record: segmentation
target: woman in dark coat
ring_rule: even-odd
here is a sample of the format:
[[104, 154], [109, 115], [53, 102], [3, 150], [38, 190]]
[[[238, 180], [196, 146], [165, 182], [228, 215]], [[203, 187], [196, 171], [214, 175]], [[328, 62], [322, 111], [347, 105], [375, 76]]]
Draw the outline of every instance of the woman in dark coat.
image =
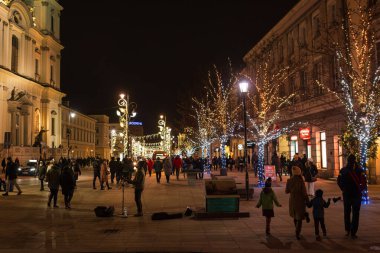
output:
[[306, 203], [309, 201], [306, 190], [300, 167], [294, 166], [292, 168], [292, 177], [287, 181], [286, 188], [285, 192], [290, 194], [289, 201], [289, 212], [290, 216], [294, 219], [294, 223], [296, 230], [296, 237], [298, 241], [300, 238], [300, 234], [302, 227], [302, 220], [306, 218]]
[[73, 196], [75, 185], [75, 181], [74, 177], [73, 172], [68, 166], [63, 167], [63, 171], [60, 177], [60, 183], [62, 191], [62, 193], [64, 196], [65, 207], [66, 209], [70, 209], [71, 207], [71, 200]]

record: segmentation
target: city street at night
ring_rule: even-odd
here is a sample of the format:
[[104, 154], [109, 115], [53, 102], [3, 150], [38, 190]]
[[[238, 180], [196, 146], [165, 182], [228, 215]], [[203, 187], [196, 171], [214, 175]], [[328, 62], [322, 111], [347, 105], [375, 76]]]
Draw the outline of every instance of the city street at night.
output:
[[[142, 194], [144, 217], [132, 217], [136, 210], [133, 198], [133, 189], [129, 187], [125, 189], [126, 203], [128, 210], [128, 218], [117, 217], [101, 218], [95, 216], [93, 209], [99, 205], [115, 205], [115, 216], [121, 212], [121, 190], [113, 185], [111, 190], [92, 190], [92, 172], [87, 169], [80, 178], [72, 203], [72, 210], [64, 209], [63, 196], [59, 193], [59, 208], [47, 208], [48, 191], [39, 192], [39, 181], [33, 177], [23, 177], [18, 180], [23, 192], [19, 197], [14, 191], [7, 197], [2, 197], [0, 212], [2, 218], [0, 252], [15, 252], [19, 250], [31, 252], [50, 252], [54, 250], [65, 252], [282, 252], [286, 251], [301, 252], [308, 250], [315, 252], [332, 251], [336, 252], [380, 250], [380, 240], [378, 235], [379, 219], [373, 218], [380, 214], [380, 186], [370, 186], [371, 205], [362, 206], [358, 236], [356, 241], [344, 236], [343, 213], [342, 201], [332, 204], [325, 212], [326, 216], [327, 236], [321, 242], [315, 241], [313, 221], [303, 224], [302, 237], [298, 242], [295, 238], [293, 221], [288, 214], [288, 196], [284, 192], [284, 182], [273, 188], [283, 206], [275, 209], [275, 217], [272, 223], [272, 236], [265, 237], [265, 219], [261, 214], [261, 209], [255, 208], [260, 191], [255, 187], [254, 200], [247, 201], [241, 198], [240, 211], [250, 212], [250, 218], [230, 219], [215, 219], [197, 220], [192, 217], [185, 217], [180, 219], [151, 221], [151, 215], [155, 212], [184, 212], [188, 205], [194, 210], [199, 210], [205, 207], [204, 198], [204, 182], [200, 180], [193, 186], [189, 186], [186, 180], [180, 174], [180, 181], [176, 181], [172, 175], [170, 185], [163, 182], [156, 184], [154, 175], [147, 176], [146, 188]], [[340, 196], [336, 181], [318, 180], [315, 188], [323, 188], [326, 198]], [[233, 172], [228, 175], [236, 178], [237, 182], [244, 182], [244, 173]], [[250, 182], [255, 183], [255, 178], [250, 176]]]

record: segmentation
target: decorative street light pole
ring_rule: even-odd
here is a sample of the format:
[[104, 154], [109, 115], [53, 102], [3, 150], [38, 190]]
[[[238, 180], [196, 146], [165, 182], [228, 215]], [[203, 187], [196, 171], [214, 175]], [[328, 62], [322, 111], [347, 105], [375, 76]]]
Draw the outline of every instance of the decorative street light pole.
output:
[[248, 92], [248, 82], [247, 82], [243, 81], [245, 82], [240, 82], [239, 85], [240, 91], [242, 95], [243, 101], [244, 129], [244, 158], [245, 170], [246, 174], [245, 176], [246, 196], [247, 200], [249, 200], [249, 182], [247, 158], [248, 158], [247, 151], [247, 126], [246, 103], [246, 96]]
[[70, 150], [71, 150], [70, 146], [71, 130], [71, 118], [75, 118], [76, 114], [73, 112], [69, 112], [68, 123], [67, 131], [66, 132], [67, 136], [68, 152], [67, 157], [69, 160], [70, 156]]
[[166, 124], [166, 116], [160, 115], [160, 120], [158, 121], [159, 133], [161, 137], [162, 143], [161, 148], [162, 146], [163, 151], [165, 151], [169, 156], [170, 154], [171, 136], [171, 128], [167, 127]]
[[124, 147], [123, 152], [125, 158], [128, 154], [128, 125], [129, 127], [128, 118], [128, 105], [129, 95], [125, 96], [123, 93], [119, 95], [120, 97], [120, 99], [118, 101], [119, 108], [118, 109], [116, 112], [117, 116], [119, 116], [120, 125], [123, 129], [123, 143]]
[[[119, 117], [120, 125], [123, 129], [123, 142], [124, 148], [123, 152], [125, 157], [129, 156], [129, 124], [130, 118], [135, 117], [137, 113], [134, 111], [137, 107], [137, 104], [133, 102], [129, 102], [129, 95], [126, 96], [124, 93], [120, 94], [120, 98], [118, 101], [119, 108], [116, 112]], [[131, 112], [129, 112], [129, 111], [131, 107]]]

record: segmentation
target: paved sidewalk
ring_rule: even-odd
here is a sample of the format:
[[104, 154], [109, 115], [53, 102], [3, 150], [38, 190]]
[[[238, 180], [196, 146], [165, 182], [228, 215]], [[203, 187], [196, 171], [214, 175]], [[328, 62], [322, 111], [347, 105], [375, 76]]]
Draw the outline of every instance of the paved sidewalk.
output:
[[[112, 189], [101, 191], [99, 185], [97, 190], [92, 190], [92, 172], [84, 172], [79, 181], [72, 203], [73, 210], [63, 209], [63, 196], [59, 194], [59, 209], [47, 208], [48, 191], [39, 192], [39, 181], [35, 178], [19, 178], [19, 183], [24, 193], [18, 197], [15, 192], [6, 197], [0, 196], [0, 214], [1, 218], [0, 235], [0, 252], [51, 252], [55, 251], [70, 252], [235, 252], [301, 252], [309, 250], [316, 252], [332, 251], [337, 252], [358, 252], [380, 250], [380, 186], [373, 186], [369, 188], [372, 204], [362, 207], [360, 224], [357, 241], [344, 237], [343, 212], [343, 202], [332, 204], [326, 211], [326, 223], [328, 236], [318, 243], [315, 239], [313, 223], [304, 223], [300, 242], [295, 239], [293, 222], [288, 213], [288, 196], [284, 192], [284, 181], [273, 188], [283, 206], [275, 209], [275, 215], [271, 227], [272, 237], [265, 237], [265, 219], [261, 215], [261, 209], [255, 208], [261, 189], [255, 189], [254, 200], [240, 202], [240, 210], [250, 212], [251, 217], [238, 219], [198, 220], [188, 217], [172, 220], [151, 221], [151, 214], [158, 211], [175, 212], [184, 212], [187, 206], [197, 209], [204, 208], [204, 188], [203, 181], [197, 181], [195, 186], [189, 186], [182, 174], [179, 182], [172, 176], [170, 184], [166, 184], [163, 176], [161, 184], [155, 183], [155, 175], [147, 176], [146, 188], [143, 194], [143, 217], [132, 217], [136, 211], [133, 194], [133, 188], [125, 188], [126, 202], [130, 216], [126, 218], [117, 217], [105, 218], [96, 217], [93, 210], [98, 205], [114, 205], [116, 214], [121, 213], [122, 192], [114, 184]], [[339, 196], [340, 192], [334, 181], [318, 180], [315, 189], [322, 188], [325, 192], [325, 198]], [[238, 181], [244, 182], [245, 173], [229, 172], [229, 176], [235, 176]], [[250, 177], [250, 183], [255, 183], [257, 179]]]

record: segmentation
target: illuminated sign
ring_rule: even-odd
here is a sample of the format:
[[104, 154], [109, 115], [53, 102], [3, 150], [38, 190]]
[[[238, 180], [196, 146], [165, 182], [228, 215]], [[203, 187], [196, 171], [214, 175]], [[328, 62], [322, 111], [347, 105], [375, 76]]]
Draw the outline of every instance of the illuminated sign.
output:
[[309, 140], [311, 137], [311, 129], [309, 128], [300, 128], [299, 133], [300, 138], [303, 140]]
[[129, 122], [129, 125], [136, 126], [142, 126], [143, 125], [142, 122], [136, 122], [133, 121]]

